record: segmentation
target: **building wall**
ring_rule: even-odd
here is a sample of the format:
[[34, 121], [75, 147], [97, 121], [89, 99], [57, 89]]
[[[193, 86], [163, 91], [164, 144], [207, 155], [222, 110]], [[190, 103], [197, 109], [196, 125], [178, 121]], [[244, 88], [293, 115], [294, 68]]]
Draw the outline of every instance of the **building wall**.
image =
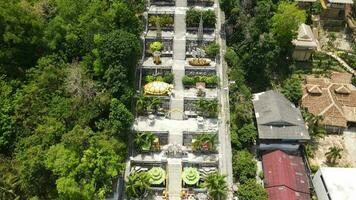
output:
[[332, 133], [342, 134], [345, 129], [346, 128], [335, 126], [333, 126], [325, 125], [325, 128], [327, 132]]
[[304, 49], [295, 49], [293, 53], [293, 58], [296, 60], [300, 61], [304, 61], [309, 60], [312, 53], [312, 50]]
[[277, 150], [277, 149], [286, 151], [287, 152], [293, 152], [298, 151], [299, 147], [299, 144], [288, 144], [274, 143], [270, 143], [268, 144], [264, 143], [260, 143], [259, 148], [262, 152], [263, 151]]
[[321, 176], [321, 171], [320, 168], [314, 176], [312, 182], [313, 180], [314, 189], [316, 194], [318, 198], [318, 200], [330, 200], [327, 194], [326, 188], [323, 183]]

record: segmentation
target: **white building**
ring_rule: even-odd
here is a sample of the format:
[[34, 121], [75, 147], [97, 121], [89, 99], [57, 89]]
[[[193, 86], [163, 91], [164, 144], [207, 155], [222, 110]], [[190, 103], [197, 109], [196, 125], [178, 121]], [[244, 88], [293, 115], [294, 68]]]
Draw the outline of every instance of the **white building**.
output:
[[313, 183], [317, 196], [319, 200], [356, 200], [356, 168], [341, 168], [325, 167], [321, 167], [313, 177]]

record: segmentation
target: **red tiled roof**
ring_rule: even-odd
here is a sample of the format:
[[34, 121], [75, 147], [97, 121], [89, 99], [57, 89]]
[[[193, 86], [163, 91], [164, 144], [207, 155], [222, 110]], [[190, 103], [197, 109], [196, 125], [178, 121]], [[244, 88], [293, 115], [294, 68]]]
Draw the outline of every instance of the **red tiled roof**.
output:
[[[309, 200], [310, 198], [309, 184], [304, 165], [302, 158], [298, 156], [289, 155], [279, 150], [265, 154], [262, 158], [265, 181], [265, 186], [270, 194], [269, 199], [272, 200], [290, 199], [303, 200]], [[290, 198], [291, 195], [294, 198]]]

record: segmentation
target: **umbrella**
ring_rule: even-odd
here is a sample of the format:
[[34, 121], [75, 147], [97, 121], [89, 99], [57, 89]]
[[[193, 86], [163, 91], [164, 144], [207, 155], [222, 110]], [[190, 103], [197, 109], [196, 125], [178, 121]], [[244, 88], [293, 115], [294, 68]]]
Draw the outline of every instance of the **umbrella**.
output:
[[166, 174], [165, 170], [160, 167], [152, 167], [148, 172], [150, 175], [150, 184], [156, 185], [160, 185], [165, 180]]
[[184, 168], [184, 170], [182, 174], [182, 178], [184, 182], [188, 185], [194, 185], [199, 181], [200, 177], [199, 173], [197, 169], [198, 168], [188, 167], [186, 168]]

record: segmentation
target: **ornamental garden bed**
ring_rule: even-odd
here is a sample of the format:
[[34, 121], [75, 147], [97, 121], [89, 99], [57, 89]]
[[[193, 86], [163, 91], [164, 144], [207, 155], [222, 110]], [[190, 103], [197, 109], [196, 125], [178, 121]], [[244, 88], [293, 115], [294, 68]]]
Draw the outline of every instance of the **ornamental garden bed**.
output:
[[193, 8], [190, 8], [186, 13], [186, 22], [187, 30], [190, 31], [198, 30], [201, 17], [202, 17], [203, 23], [203, 27], [204, 31], [206, 30], [210, 30], [214, 31], [216, 22], [216, 16], [214, 11], [212, 10], [201, 10]]
[[212, 0], [188, 0], [187, 3], [188, 6], [204, 6], [209, 7], [207, 6], [212, 6], [214, 5], [214, 1]]
[[169, 14], [162, 14], [158, 15], [150, 15], [148, 19], [148, 28], [151, 30], [156, 30], [159, 28], [162, 30], [173, 30], [174, 28], [174, 16]]
[[202, 82], [206, 84], [206, 88], [216, 88], [218, 84], [219, 78], [218, 80], [218, 76], [214, 75], [198, 76], [185, 75], [182, 79], [182, 82], [184, 86], [184, 88], [191, 88], [196, 87], [196, 83], [201, 82]]

